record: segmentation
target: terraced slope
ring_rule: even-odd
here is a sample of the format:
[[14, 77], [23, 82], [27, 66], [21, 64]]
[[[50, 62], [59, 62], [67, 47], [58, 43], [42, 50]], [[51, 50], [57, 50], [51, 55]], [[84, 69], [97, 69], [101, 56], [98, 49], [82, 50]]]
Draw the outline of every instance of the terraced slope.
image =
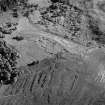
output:
[[[91, 74], [88, 73], [86, 67], [87, 69], [87, 66], [83, 60], [79, 57], [75, 55], [66, 54], [62, 56], [58, 54], [55, 57], [47, 59], [42, 60], [40, 63], [29, 67], [23, 67], [20, 69], [21, 73], [20, 72], [19, 78], [16, 83], [7, 87], [7, 88], [0, 98], [0, 105], [88, 105], [93, 103], [97, 96], [97, 98], [99, 98], [101, 93], [103, 93], [103, 92], [102, 88], [100, 91], [100, 87], [95, 85], [93, 82], [89, 82], [87, 78], [89, 75], [91, 79]], [[94, 104], [93, 105], [97, 105], [95, 104]]]

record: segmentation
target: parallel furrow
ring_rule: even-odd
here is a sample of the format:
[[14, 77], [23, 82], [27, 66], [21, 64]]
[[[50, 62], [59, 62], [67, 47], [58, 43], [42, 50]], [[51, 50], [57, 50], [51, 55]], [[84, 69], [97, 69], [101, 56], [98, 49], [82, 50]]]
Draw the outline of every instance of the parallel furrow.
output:
[[35, 85], [37, 74], [34, 74], [34, 75], [31, 79], [29, 86], [30, 93], [31, 92], [33, 92], [33, 89]]

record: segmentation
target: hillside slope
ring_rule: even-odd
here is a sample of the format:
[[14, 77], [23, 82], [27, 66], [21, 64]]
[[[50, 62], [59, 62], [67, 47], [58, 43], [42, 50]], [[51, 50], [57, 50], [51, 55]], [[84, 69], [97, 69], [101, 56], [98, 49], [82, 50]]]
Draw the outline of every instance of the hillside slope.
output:
[[[87, 65], [82, 58], [75, 55], [65, 54], [62, 56], [59, 54], [55, 56], [55, 57], [47, 59], [42, 60], [40, 63], [29, 67], [21, 67], [20, 71], [21, 71], [19, 78], [15, 84], [8, 86], [8, 87], [2, 95], [2, 97], [0, 97], [0, 104], [3, 105], [90, 105], [96, 105], [95, 102], [99, 103], [97, 102], [105, 103], [103, 99], [105, 98], [104, 95], [104, 90], [93, 81], [90, 82], [88, 79], [88, 76], [91, 80], [93, 78], [91, 73], [89, 73], [89, 69], [87, 72]], [[100, 100], [101, 98], [101, 102]]]

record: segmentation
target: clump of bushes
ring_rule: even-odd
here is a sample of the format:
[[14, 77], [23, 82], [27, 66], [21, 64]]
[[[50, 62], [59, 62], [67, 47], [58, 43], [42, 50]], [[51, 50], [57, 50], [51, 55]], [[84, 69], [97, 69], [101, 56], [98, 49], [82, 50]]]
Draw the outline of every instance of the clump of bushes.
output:
[[7, 44], [5, 41], [1, 40], [0, 43], [0, 83], [3, 84], [10, 84], [14, 82], [18, 74], [18, 72], [16, 68], [17, 60], [19, 57], [19, 56], [16, 50], [12, 47], [8, 45]]
[[12, 8], [17, 5], [17, 0], [1, 0], [0, 3], [0, 5], [1, 11], [6, 12], [7, 10]]
[[99, 21], [97, 20], [91, 16], [88, 16], [88, 22], [87, 20], [88, 24], [88, 28], [91, 33], [91, 39], [97, 42], [98, 44], [105, 45], [105, 31], [102, 31], [99, 25], [101, 23], [97, 22]]
[[5, 12], [10, 9], [10, 10], [14, 8], [14, 7], [18, 7], [23, 5], [26, 4], [27, 0], [1, 0], [0, 3], [0, 10], [3, 12]]

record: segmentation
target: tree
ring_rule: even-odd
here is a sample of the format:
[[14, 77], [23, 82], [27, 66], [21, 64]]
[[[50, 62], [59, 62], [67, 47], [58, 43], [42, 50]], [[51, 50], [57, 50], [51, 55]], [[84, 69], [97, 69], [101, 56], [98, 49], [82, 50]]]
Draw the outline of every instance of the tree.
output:
[[16, 50], [11, 46], [7, 45], [8, 44], [4, 41], [0, 41], [0, 83], [7, 84], [13, 83], [15, 79], [16, 75], [17, 77], [18, 71], [16, 69], [17, 60], [19, 57], [19, 56]]

